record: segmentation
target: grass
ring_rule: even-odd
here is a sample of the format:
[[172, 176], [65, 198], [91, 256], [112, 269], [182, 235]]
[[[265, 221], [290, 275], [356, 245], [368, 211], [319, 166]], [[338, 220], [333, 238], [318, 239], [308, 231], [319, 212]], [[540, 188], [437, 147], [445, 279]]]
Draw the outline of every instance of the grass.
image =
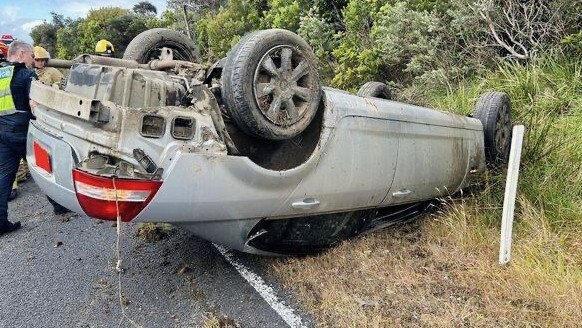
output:
[[202, 328], [240, 328], [240, 327], [234, 320], [221, 316], [217, 315], [213, 313], [208, 313], [205, 315], [205, 319]]
[[469, 114], [480, 93], [492, 90], [508, 92], [512, 101], [514, 124], [525, 124], [526, 133], [519, 184], [511, 263], [505, 267], [497, 265], [504, 182], [504, 173], [485, 175], [481, 192], [458, 199], [444, 199], [436, 212], [414, 223], [377, 232], [345, 243], [324, 253], [313, 256], [272, 260], [269, 266], [296, 294], [322, 327], [368, 327], [417, 326], [440, 327], [460, 326], [479, 327], [578, 327], [582, 321], [582, 76], [579, 62], [557, 56], [545, 58], [526, 66], [503, 64], [497, 71], [461, 84], [453, 93], [431, 93], [422, 101], [438, 108], [453, 109], [458, 113]]

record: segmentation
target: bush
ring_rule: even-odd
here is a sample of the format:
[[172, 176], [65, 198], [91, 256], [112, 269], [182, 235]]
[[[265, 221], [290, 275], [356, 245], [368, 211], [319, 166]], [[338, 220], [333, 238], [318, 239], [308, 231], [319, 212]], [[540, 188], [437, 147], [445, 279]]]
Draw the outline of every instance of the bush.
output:
[[305, 8], [301, 5], [299, 0], [294, 0], [290, 1], [286, 0], [269, 0], [268, 5], [269, 9], [264, 12], [264, 17], [261, 26], [264, 28], [281, 28], [296, 31], [299, 26], [300, 19]]
[[200, 45], [207, 60], [214, 61], [225, 56], [230, 49], [237, 43], [244, 34], [253, 30], [260, 28], [262, 11], [261, 1], [257, 0], [229, 0], [227, 7], [221, 7], [217, 14], [207, 13], [198, 23], [196, 28], [197, 32], [197, 41]]
[[326, 84], [330, 82], [333, 77], [334, 69], [334, 59], [332, 55], [333, 50], [337, 47], [338, 41], [334, 39], [335, 30], [333, 24], [331, 23], [325, 18], [319, 15], [319, 7], [312, 7], [305, 16], [302, 16], [300, 22], [300, 26], [297, 33], [306, 40], [313, 49], [315, 54], [318, 59], [321, 77]]
[[369, 80], [377, 80], [380, 71], [381, 61], [376, 41], [371, 35], [372, 28], [377, 18], [377, 15], [381, 6], [381, 2], [376, 0], [351, 0], [347, 5], [342, 12], [345, 26], [345, 30], [338, 32], [335, 36], [340, 45], [331, 52], [338, 62], [332, 84], [337, 87], [354, 90], [359, 86]]

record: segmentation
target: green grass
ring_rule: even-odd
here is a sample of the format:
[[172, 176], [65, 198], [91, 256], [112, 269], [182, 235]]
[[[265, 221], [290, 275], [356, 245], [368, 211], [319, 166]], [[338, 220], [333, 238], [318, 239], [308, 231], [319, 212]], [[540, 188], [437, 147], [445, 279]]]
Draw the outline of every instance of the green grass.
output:
[[[523, 124], [526, 128], [519, 185], [520, 191], [536, 208], [543, 209], [551, 229], [582, 229], [582, 70], [579, 60], [555, 56], [549, 56], [524, 66], [513, 63], [502, 64], [497, 71], [463, 83], [455, 91], [443, 95], [436, 92], [429, 95], [429, 103], [434, 107], [465, 114], [470, 113], [475, 102], [479, 95], [487, 91], [502, 91], [508, 93], [513, 105], [513, 124]], [[484, 197], [498, 201], [499, 196], [489, 195]], [[499, 188], [491, 188], [490, 192], [499, 193], [503, 190]]]
[[[422, 86], [411, 87], [400, 94], [400, 99], [413, 99], [422, 104], [463, 114], [469, 113], [480, 94], [487, 91], [503, 91], [508, 93], [513, 103], [514, 124], [525, 124], [526, 130], [515, 218], [511, 262], [504, 266], [498, 265], [499, 238], [505, 180], [504, 172], [486, 173], [480, 191], [462, 198], [445, 198], [437, 212], [414, 223], [378, 231], [358, 239], [348, 241], [326, 252], [308, 257], [272, 260], [271, 267], [287, 286], [294, 289], [305, 309], [312, 312], [320, 327], [375, 327], [406, 326], [447, 327], [454, 326], [485, 327], [579, 327], [582, 319], [582, 84], [580, 64], [567, 58], [555, 56], [539, 60], [526, 66], [505, 63], [496, 71], [464, 82], [452, 92], [433, 90], [428, 95]], [[361, 307], [360, 300], [373, 300], [374, 307]]]

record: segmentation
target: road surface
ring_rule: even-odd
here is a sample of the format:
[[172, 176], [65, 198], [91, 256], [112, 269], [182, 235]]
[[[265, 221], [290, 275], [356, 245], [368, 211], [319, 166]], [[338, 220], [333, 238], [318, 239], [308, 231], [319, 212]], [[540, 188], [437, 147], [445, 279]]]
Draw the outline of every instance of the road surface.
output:
[[[81, 216], [55, 216], [50, 205], [33, 181], [29, 180], [21, 185], [18, 199], [9, 203], [9, 218], [19, 219], [24, 226], [18, 231], [0, 236], [0, 327], [109, 327], [113, 326], [130, 327], [201, 327], [209, 318], [220, 319], [224, 323], [241, 327], [289, 327], [289, 325], [239, 273], [212, 244], [197, 238], [178, 228], [170, 228], [163, 240], [153, 241], [137, 236], [138, 224], [123, 224], [120, 250], [124, 272], [119, 276], [116, 271], [116, 229], [112, 223]], [[234, 259], [261, 276], [272, 287], [280, 302], [290, 307], [300, 319], [303, 326], [313, 326], [312, 320], [300, 310], [288, 292], [263, 271], [264, 262], [271, 260], [238, 253], [231, 253]], [[118, 293], [120, 284], [122, 293], [121, 301]]]

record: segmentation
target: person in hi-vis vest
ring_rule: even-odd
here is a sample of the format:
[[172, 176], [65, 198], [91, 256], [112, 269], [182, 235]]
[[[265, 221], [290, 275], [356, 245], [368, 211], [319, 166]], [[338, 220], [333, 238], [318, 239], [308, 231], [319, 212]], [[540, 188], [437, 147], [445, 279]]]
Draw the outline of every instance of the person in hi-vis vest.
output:
[[36, 75], [32, 69], [34, 61], [34, 54], [32, 46], [24, 42], [16, 40], [9, 45], [8, 56], [5, 62], [0, 63], [0, 235], [18, 229], [21, 225], [19, 221], [12, 222], [8, 221], [8, 200], [20, 161], [26, 154], [26, 141], [29, 122], [33, 117], [34, 102], [29, 99], [31, 84]]

